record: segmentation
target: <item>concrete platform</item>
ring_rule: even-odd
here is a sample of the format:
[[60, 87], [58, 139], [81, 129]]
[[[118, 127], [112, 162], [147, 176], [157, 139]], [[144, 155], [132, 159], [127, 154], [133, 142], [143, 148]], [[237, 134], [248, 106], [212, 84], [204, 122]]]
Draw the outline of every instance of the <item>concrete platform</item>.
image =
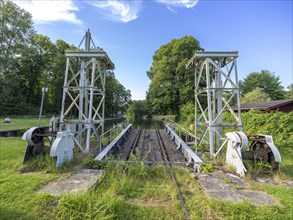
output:
[[281, 205], [278, 202], [273, 199], [267, 194], [263, 192], [258, 191], [246, 190], [237, 190], [237, 193], [241, 195], [250, 202], [256, 204], [276, 205]]
[[54, 182], [51, 182], [46, 185], [45, 185], [38, 190], [38, 193], [49, 193], [53, 195], [58, 195], [70, 193], [84, 193], [95, 184], [103, 172], [102, 170], [87, 169], [83, 169], [75, 173], [67, 178]]
[[267, 194], [263, 192], [250, 190], [238, 190], [232, 187], [232, 186], [223, 180], [227, 178], [234, 184], [238, 186], [245, 187], [249, 186], [244, 180], [240, 180], [233, 175], [227, 175], [223, 173], [214, 173], [212, 174], [198, 174], [197, 176], [200, 185], [203, 189], [208, 197], [210, 197], [221, 200], [224, 200], [232, 202], [237, 202], [248, 201], [254, 204], [263, 205], [280, 205], [280, 203], [272, 198]]
[[201, 174], [197, 177], [199, 178], [199, 182], [201, 186], [204, 190], [207, 196], [212, 197], [216, 199], [224, 200], [234, 202], [239, 202], [243, 201], [243, 197], [239, 194], [227, 183], [223, 181], [222, 177], [218, 174]]

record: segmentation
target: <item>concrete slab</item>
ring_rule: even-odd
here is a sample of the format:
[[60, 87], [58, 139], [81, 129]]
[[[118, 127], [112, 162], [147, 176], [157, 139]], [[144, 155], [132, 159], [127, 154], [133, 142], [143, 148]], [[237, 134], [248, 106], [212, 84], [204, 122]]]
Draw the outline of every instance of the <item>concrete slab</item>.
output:
[[293, 188], [293, 180], [285, 180], [281, 181], [277, 179], [276, 180], [272, 177], [254, 177], [254, 180], [261, 183], [267, 184], [271, 184], [278, 185], [282, 184], [286, 186], [291, 187]]
[[233, 180], [237, 184], [241, 186], [245, 186], [249, 185], [244, 180], [240, 180], [233, 175], [227, 175], [223, 173], [214, 173], [212, 174], [199, 174], [197, 177], [201, 186], [205, 192], [207, 196], [217, 199], [222, 200], [233, 202], [241, 202], [246, 200], [254, 204], [278, 205], [281, 205], [277, 201], [272, 198], [267, 194], [263, 192], [258, 191], [246, 190], [237, 190], [224, 181], [225, 177]]
[[220, 175], [216, 174], [206, 175], [208, 174], [203, 174], [198, 176], [199, 182], [201, 186], [204, 190], [207, 195], [207, 196], [212, 197], [216, 199], [224, 200], [234, 202], [238, 202], [243, 201], [243, 197], [236, 193], [236, 189], [235, 191], [230, 185], [223, 181]]
[[238, 190], [237, 193], [241, 195], [250, 202], [256, 204], [276, 205], [280, 205], [279, 203], [270, 197], [270, 196], [263, 192], [258, 191], [246, 190]]
[[38, 190], [38, 193], [49, 193], [53, 195], [58, 195], [70, 193], [84, 193], [97, 182], [98, 179], [101, 175], [103, 171], [101, 170], [87, 169], [83, 169], [65, 179], [60, 180], [55, 182], [51, 182], [46, 185], [45, 185]]

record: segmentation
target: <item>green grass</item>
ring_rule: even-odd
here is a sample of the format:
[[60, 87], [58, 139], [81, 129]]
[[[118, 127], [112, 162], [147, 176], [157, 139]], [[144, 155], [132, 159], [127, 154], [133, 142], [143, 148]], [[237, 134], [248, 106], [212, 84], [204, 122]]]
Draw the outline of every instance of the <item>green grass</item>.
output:
[[26, 143], [18, 138], [0, 138], [0, 171], [1, 169], [0, 178], [0, 196], [1, 200], [0, 207], [0, 219], [39, 219], [41, 218], [45, 219], [50, 216], [50, 202], [54, 199], [49, 195], [40, 195], [34, 191], [47, 182], [57, 178], [57, 174], [49, 174], [38, 172], [31, 174], [22, 175], [20, 171], [22, 167], [22, 162]]
[[[0, 131], [4, 131], [21, 129], [25, 130], [32, 127], [37, 127], [38, 125], [38, 117], [12, 117], [10, 118], [12, 122], [13, 123], [7, 124], [1, 123], [5, 121], [5, 117], [0, 117]], [[41, 119], [41, 127], [45, 126], [49, 126], [50, 118], [46, 117], [45, 117]], [[111, 119], [117, 119], [115, 118], [106, 118], [106, 120]]]
[[[18, 138], [0, 138], [0, 199], [0, 219], [73, 219], [154, 219], [184, 219], [182, 208], [177, 198], [176, 190], [164, 166], [147, 166], [140, 162], [134, 157], [130, 158], [137, 162], [130, 165], [126, 174], [124, 171], [125, 163], [116, 164], [109, 161], [103, 165], [105, 172], [99, 180], [97, 185], [84, 194], [53, 196], [46, 194], [39, 194], [35, 191], [46, 183], [56, 179], [60, 176], [60, 172], [44, 168], [42, 163], [36, 165], [42, 170], [31, 174], [21, 174], [23, 156], [26, 144]], [[279, 202], [282, 206], [270, 206], [254, 205], [247, 202], [237, 203], [225, 202], [207, 198], [195, 179], [191, 177], [190, 172], [186, 169], [176, 168], [175, 173], [186, 202], [191, 219], [293, 219], [293, 194], [292, 189], [283, 185], [262, 184], [251, 181], [250, 189], [264, 191]], [[286, 162], [290, 155], [284, 155], [283, 158]], [[91, 161], [87, 161], [87, 165], [91, 165]]]
[[[4, 122], [5, 118], [0, 118], [0, 131], [5, 131], [12, 130], [23, 129], [25, 130], [32, 127], [37, 127], [38, 125], [38, 118], [36, 117], [14, 117], [11, 118], [12, 123], [7, 124], [1, 123]], [[49, 124], [50, 118], [42, 118], [41, 121], [41, 126], [49, 126]]]

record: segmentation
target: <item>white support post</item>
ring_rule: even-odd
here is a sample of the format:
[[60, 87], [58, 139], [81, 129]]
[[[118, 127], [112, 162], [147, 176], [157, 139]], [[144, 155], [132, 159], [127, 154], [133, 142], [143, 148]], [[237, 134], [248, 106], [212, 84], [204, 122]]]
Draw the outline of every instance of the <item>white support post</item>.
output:
[[[92, 41], [90, 32], [88, 30], [80, 45], [85, 41], [85, 47], [84, 52], [76, 51], [66, 51], [66, 56], [67, 60], [64, 84], [63, 92], [62, 105], [60, 119], [60, 123], [63, 124], [74, 133], [74, 139], [81, 150], [81, 151], [86, 153], [90, 151], [91, 141], [91, 136], [96, 137], [98, 143], [101, 147], [101, 141], [99, 137], [104, 131], [105, 101], [105, 73], [110, 70], [114, 70], [114, 65], [106, 53], [101, 48], [91, 47], [91, 43]], [[100, 100], [97, 106], [93, 105], [95, 100]], [[92, 135], [93, 132], [96, 135]]]
[[[195, 53], [191, 60], [187, 64], [186, 68], [194, 67], [195, 73], [195, 126], [196, 124], [195, 135], [199, 141], [196, 142], [196, 150], [198, 145], [204, 142], [209, 144], [210, 157], [215, 157], [215, 150], [220, 148], [222, 145], [222, 140], [226, 139], [222, 135], [224, 126], [234, 127], [238, 130], [241, 130], [242, 123], [241, 122], [239, 92], [237, 66], [236, 60], [238, 56], [238, 51], [224, 52], [218, 52], [200, 51]], [[232, 123], [230, 122], [223, 122], [222, 113], [225, 111], [229, 112], [232, 114], [236, 121]], [[238, 117], [230, 106], [235, 96], [237, 100], [236, 112], [238, 110]], [[206, 94], [206, 101], [202, 103], [202, 97]], [[233, 70], [236, 75], [233, 75]], [[224, 79], [224, 84], [222, 81]]]
[[[218, 90], [217, 91], [217, 98], [216, 96], [217, 102], [217, 112], [218, 118], [216, 122], [219, 125], [223, 124], [222, 123], [222, 112], [221, 114], [222, 106], [222, 90], [220, 89]], [[221, 74], [218, 70], [217, 72], [216, 83], [216, 88], [222, 88], [222, 79]], [[217, 145], [220, 146], [222, 145], [222, 141], [221, 137], [222, 137], [223, 130], [222, 126], [218, 126], [218, 133], [221, 135], [217, 137]], [[218, 61], [219, 68], [220, 67], [222, 66], [222, 62], [221, 57]]]
[[210, 67], [209, 64], [210, 63], [206, 63], [206, 74], [207, 92], [208, 116], [209, 135], [210, 153], [210, 157], [213, 157], [214, 151], [214, 136], [212, 124], [213, 118], [212, 100], [210, 87], [211, 87]]

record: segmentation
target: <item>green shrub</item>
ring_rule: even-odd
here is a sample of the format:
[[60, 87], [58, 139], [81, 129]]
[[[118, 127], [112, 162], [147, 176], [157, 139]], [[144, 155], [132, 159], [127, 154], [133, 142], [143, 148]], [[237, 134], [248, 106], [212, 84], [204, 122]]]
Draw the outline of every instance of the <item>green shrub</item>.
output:
[[194, 108], [194, 104], [189, 102], [190, 103], [188, 103], [184, 105], [180, 108], [180, 121], [183, 121], [188, 123], [189, 124], [194, 122], [194, 112], [195, 112]]
[[[242, 113], [241, 115], [243, 126], [243, 132], [248, 135], [251, 134], [263, 134], [272, 135], [273, 139], [276, 146], [283, 145], [284, 143], [292, 145], [293, 141], [293, 112], [287, 113], [273, 111], [269, 112], [264, 112], [257, 110], [252, 109], [250, 111]], [[223, 112], [223, 121], [232, 122], [234, 121], [233, 116], [227, 112]], [[230, 131], [237, 130], [234, 128], [228, 128], [230, 129], [225, 128], [223, 134]]]
[[200, 164], [202, 172], [205, 173], [211, 173], [213, 170], [213, 164], [209, 163], [202, 163]]
[[95, 158], [93, 154], [89, 153], [86, 157], [82, 162], [83, 167], [89, 169], [102, 169], [104, 166], [102, 162], [95, 160], [94, 160]]

